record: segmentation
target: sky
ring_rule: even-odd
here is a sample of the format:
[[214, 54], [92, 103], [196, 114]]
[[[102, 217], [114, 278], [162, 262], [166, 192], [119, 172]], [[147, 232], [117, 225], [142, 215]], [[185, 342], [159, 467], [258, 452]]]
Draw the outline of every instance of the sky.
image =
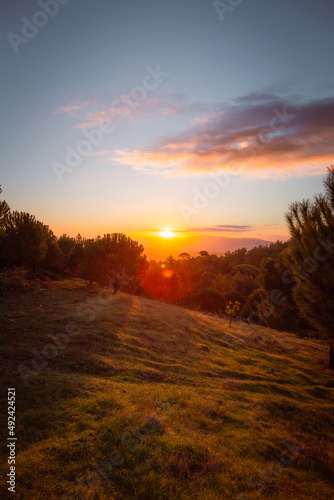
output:
[[290, 203], [321, 193], [327, 167], [333, 163], [334, 135], [334, 4], [332, 0], [94, 0], [13, 0], [3, 5], [0, 23], [2, 73], [0, 98], [2, 112], [0, 142], [2, 196], [14, 210], [29, 212], [52, 229], [56, 235], [95, 237], [107, 233], [122, 232], [144, 244], [147, 255], [158, 258], [187, 251], [208, 250], [217, 253], [243, 246], [251, 247], [264, 241], [286, 240], [289, 236], [284, 217]]

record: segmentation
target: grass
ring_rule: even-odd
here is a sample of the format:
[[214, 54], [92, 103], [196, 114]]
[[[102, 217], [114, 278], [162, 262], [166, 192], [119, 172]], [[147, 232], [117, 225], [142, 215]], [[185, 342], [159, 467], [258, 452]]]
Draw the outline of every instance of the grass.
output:
[[[82, 282], [59, 282], [37, 292], [2, 294], [0, 307], [2, 411], [6, 412], [7, 387], [16, 387], [17, 485], [16, 499], [64, 499], [68, 498], [162, 500], [190, 499], [215, 500], [270, 498], [275, 499], [326, 499], [332, 497], [334, 484], [334, 375], [327, 368], [327, 346], [322, 340], [303, 340], [291, 334], [239, 323], [230, 324], [228, 320], [125, 294], [113, 295], [84, 286]], [[0, 498], [10, 498], [5, 479], [8, 472], [7, 451], [4, 444], [0, 488]], [[3, 444], [8, 435], [4, 423]], [[0, 421], [7, 422], [5, 412]]]

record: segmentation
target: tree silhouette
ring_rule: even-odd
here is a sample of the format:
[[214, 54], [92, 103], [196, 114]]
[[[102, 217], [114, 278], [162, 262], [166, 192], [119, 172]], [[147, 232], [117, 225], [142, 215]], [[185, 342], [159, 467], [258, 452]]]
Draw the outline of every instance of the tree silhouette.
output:
[[127, 276], [127, 281], [138, 279], [144, 270], [146, 263], [146, 256], [143, 255], [144, 247], [123, 234], [117, 233], [104, 235], [93, 240], [86, 240], [84, 244], [84, 254], [85, 266], [84, 277], [101, 285], [108, 286], [117, 279], [121, 281], [121, 276]]
[[[288, 248], [286, 260], [293, 276], [294, 284], [293, 295], [302, 315], [320, 332], [328, 338], [334, 338], [334, 306], [333, 302], [334, 292], [334, 166], [330, 166], [324, 183], [325, 187], [325, 193], [316, 195], [313, 201], [305, 200], [291, 204], [288, 211], [285, 215], [292, 238]], [[334, 369], [333, 351], [331, 347], [330, 354], [330, 368]]]
[[49, 252], [52, 252], [56, 247], [56, 239], [50, 228], [28, 213], [15, 211], [9, 215], [6, 224], [4, 244], [7, 264], [14, 266], [28, 266], [34, 269], [39, 265], [41, 265], [46, 258]]
[[[4, 231], [8, 218], [10, 214], [10, 208], [7, 202], [5, 201], [1, 201], [0, 199], [0, 232]], [[0, 184], [0, 194], [2, 193], [2, 189]]]

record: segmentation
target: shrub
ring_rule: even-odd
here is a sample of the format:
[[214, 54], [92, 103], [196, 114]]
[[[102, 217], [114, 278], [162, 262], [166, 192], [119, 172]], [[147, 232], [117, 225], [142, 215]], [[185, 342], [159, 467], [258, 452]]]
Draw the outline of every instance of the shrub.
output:
[[235, 318], [237, 314], [240, 309], [240, 302], [236, 301], [234, 301], [236, 302], [228, 301], [225, 311], [225, 313], [229, 316], [230, 320], [230, 327], [231, 325], [232, 318]]
[[224, 311], [226, 307], [226, 301], [223, 295], [217, 290], [213, 288], [207, 287], [201, 290], [194, 295], [194, 301], [197, 306], [206, 311], [216, 313], [220, 311]]

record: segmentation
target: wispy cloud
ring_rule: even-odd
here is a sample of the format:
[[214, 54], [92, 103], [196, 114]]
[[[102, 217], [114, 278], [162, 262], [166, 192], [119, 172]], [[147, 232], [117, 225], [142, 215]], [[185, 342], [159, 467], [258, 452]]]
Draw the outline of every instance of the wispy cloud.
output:
[[251, 231], [253, 230], [253, 226], [249, 225], [214, 225], [216, 226], [207, 227], [203, 227], [191, 228], [186, 231], [188, 232], [242, 232]]
[[272, 227], [276, 224], [259, 223], [259, 224], [235, 225], [221, 224], [208, 227], [200, 227], [190, 228], [185, 231], [188, 232], [220, 232], [222, 233], [239, 232], [237, 233], [253, 231], [258, 229], [261, 227]]
[[56, 109], [53, 114], [67, 114], [73, 117], [77, 117], [83, 109], [90, 105], [95, 103], [95, 101], [91, 100], [88, 100], [84, 101], [75, 101], [68, 105], [65, 105], [60, 108]]
[[[222, 224], [204, 227], [193, 227], [185, 229], [172, 229], [173, 233], [182, 233], [186, 234], [193, 233], [210, 233], [214, 232], [219, 233], [229, 233], [233, 232], [242, 233], [257, 230], [264, 227], [271, 227], [276, 226], [276, 224], [264, 223], [258, 223], [256, 224], [247, 224], [243, 225], [229, 224]], [[141, 231], [157, 233], [161, 232], [161, 229], [146, 229]]]
[[[158, 234], [162, 231], [168, 228], [161, 228], [159, 229], [141, 229], [142, 232], [149, 232], [153, 233]], [[171, 231], [176, 234], [181, 233], [187, 233], [187, 230], [181, 229], [176, 229], [172, 228]]]
[[[216, 105], [208, 113], [208, 107], [204, 106], [201, 110], [203, 114], [194, 121], [192, 126], [182, 134], [166, 137], [149, 147], [141, 150], [119, 150], [113, 160], [120, 164], [131, 165], [134, 169], [149, 172], [157, 172], [167, 175], [184, 175], [205, 173], [227, 168], [231, 170], [238, 168], [239, 172], [253, 173], [265, 177], [269, 175], [293, 175], [297, 174], [312, 175], [324, 173], [324, 167], [333, 161], [334, 153], [334, 98], [308, 102], [296, 99], [294, 101], [280, 98], [269, 93], [244, 96], [226, 105]], [[174, 108], [175, 113], [186, 112], [184, 102]]]
[[[212, 112], [215, 108], [206, 104], [198, 103], [188, 103], [183, 95], [168, 95], [147, 97], [143, 102], [135, 102], [130, 94], [123, 94], [120, 96], [110, 96], [110, 104], [97, 100], [75, 101], [54, 111], [55, 114], [66, 114], [79, 119], [76, 124], [70, 126], [73, 128], [87, 129], [99, 126], [102, 122], [109, 121], [145, 119], [146, 120], [159, 119], [173, 115], [195, 115]], [[96, 109], [88, 111], [84, 108], [93, 103]]]
[[86, 113], [83, 120], [79, 123], [73, 126], [73, 128], [86, 129], [99, 126], [102, 122], [109, 121], [115, 122], [121, 120], [133, 120], [141, 118], [150, 118], [160, 110], [164, 109], [164, 103], [162, 98], [152, 97], [154, 98], [147, 98], [144, 102], [127, 105], [126, 103], [130, 102], [130, 96], [123, 95], [121, 100], [117, 98], [113, 100], [115, 102], [111, 105], [102, 105], [97, 111]]

